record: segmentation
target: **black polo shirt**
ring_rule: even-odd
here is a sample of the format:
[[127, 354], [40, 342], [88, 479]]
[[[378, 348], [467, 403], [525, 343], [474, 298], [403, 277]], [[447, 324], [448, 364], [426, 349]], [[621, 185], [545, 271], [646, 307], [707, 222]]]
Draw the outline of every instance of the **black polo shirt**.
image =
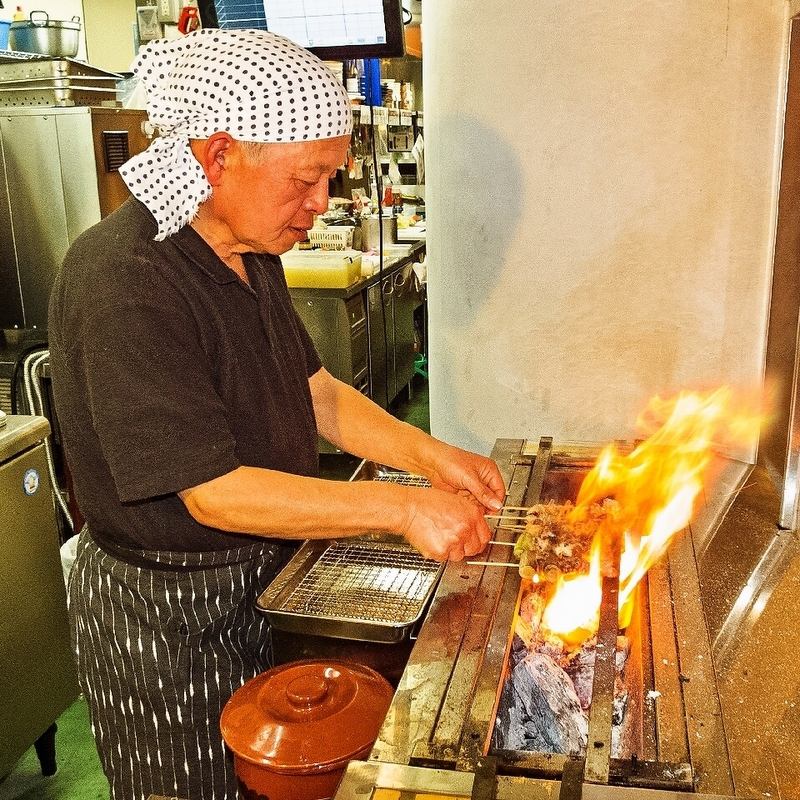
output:
[[143, 204], [130, 198], [120, 209], [80, 236], [70, 248], [52, 289], [49, 324], [50, 361], [57, 414], [79, 506], [97, 543], [137, 549], [188, 552], [228, 549], [254, 543], [252, 538], [201, 526], [189, 515], [176, 493], [247, 465], [311, 476], [318, 475], [317, 435], [308, 378], [321, 368], [319, 358], [291, 303], [280, 260], [275, 256], [247, 254], [244, 259], [251, 287], [239, 279], [189, 226], [162, 242], [153, 241], [157, 225]]

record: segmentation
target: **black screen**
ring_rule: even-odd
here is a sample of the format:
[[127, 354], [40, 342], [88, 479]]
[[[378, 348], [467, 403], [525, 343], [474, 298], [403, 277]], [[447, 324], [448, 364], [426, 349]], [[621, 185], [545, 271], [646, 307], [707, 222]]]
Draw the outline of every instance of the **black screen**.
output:
[[396, 57], [404, 54], [401, 0], [263, 0], [267, 29], [292, 40], [324, 59], [336, 60], [379, 57]]

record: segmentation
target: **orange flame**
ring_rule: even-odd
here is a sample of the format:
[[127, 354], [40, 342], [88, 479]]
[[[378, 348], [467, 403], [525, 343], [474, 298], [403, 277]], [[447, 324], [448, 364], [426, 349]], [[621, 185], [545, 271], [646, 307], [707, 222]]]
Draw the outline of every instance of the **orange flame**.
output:
[[712, 461], [714, 447], [754, 443], [763, 418], [747, 408], [742, 400], [736, 401], [728, 386], [704, 394], [685, 392], [669, 400], [653, 399], [636, 424], [655, 431], [628, 455], [621, 454], [613, 444], [605, 448], [580, 488], [573, 517], [580, 518], [591, 504], [613, 498], [614, 509], [594, 538], [589, 574], [559, 580], [543, 616], [542, 625], [545, 630], [570, 645], [579, 644], [597, 631], [601, 599], [602, 570], [600, 555], [603, 543], [615, 539], [622, 542], [620, 565], [620, 627], [626, 627], [630, 621], [632, 592], [650, 567], [665, 553], [674, 535], [689, 523]]

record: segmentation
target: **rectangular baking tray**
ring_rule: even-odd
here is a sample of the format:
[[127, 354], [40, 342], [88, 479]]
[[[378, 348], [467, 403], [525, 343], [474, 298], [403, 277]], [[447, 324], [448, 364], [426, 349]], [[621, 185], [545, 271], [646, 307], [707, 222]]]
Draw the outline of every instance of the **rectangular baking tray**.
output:
[[370, 642], [395, 643], [404, 640], [421, 619], [438, 582], [444, 565], [425, 558], [401, 539], [392, 537], [369, 538], [359, 537], [339, 540], [308, 540], [258, 599], [257, 606], [277, 629], [291, 632]]
[[102, 81], [124, 79], [121, 74], [104, 70], [74, 59], [68, 58], [37, 57], [29, 58], [20, 57], [6, 53], [0, 56], [0, 83], [12, 80], [46, 78], [54, 79], [69, 77], [89, 77]]
[[63, 88], [42, 87], [33, 89], [5, 89], [0, 86], [0, 107], [6, 108], [15, 107], [56, 107], [97, 106], [116, 102], [117, 90], [97, 87]]

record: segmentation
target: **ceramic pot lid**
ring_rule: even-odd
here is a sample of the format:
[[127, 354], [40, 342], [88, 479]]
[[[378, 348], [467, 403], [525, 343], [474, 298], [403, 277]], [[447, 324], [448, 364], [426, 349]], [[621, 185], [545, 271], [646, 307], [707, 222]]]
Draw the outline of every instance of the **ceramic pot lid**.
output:
[[374, 741], [389, 707], [393, 693], [391, 685], [375, 671], [357, 664], [337, 661], [302, 661], [276, 667], [253, 678], [236, 691], [225, 706], [220, 721], [222, 735], [229, 748], [239, 757], [279, 772], [305, 773], [328, 769], [357, 755]]

